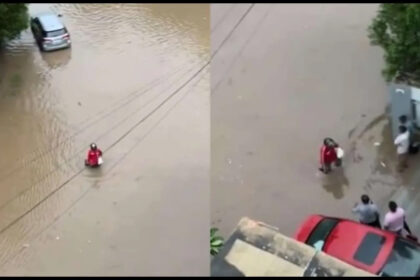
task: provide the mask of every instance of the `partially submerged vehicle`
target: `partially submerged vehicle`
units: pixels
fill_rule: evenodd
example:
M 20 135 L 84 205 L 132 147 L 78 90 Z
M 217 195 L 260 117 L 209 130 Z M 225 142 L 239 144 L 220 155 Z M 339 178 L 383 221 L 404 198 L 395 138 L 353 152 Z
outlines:
M 38 45 L 42 51 L 50 51 L 67 48 L 71 47 L 71 42 L 70 35 L 67 29 L 56 14 L 49 12 L 44 12 L 31 17 L 30 24 L 31 29 L 35 39 Z

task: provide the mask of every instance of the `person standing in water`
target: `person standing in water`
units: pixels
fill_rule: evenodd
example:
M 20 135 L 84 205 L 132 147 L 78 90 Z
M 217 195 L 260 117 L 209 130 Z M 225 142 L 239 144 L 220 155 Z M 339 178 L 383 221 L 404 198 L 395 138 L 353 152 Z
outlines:
M 401 115 L 399 118 L 400 125 L 404 126 L 407 128 L 409 135 L 409 145 L 408 154 L 417 154 L 419 150 L 419 143 L 415 141 L 415 126 L 413 120 L 409 120 L 407 116 L 405 115 Z
M 321 167 L 318 169 L 326 174 L 328 174 L 331 170 L 331 165 L 335 162 L 336 166 L 340 166 L 341 164 L 341 159 L 338 157 L 336 149 L 340 147 L 338 145 L 333 139 L 329 138 L 325 138 L 322 146 L 320 152 L 320 161 Z
M 90 150 L 88 151 L 87 158 L 85 161 L 85 165 L 89 166 L 94 167 L 100 166 L 102 164 L 101 159 L 102 155 L 102 151 L 99 149 L 98 149 L 96 144 L 94 143 L 93 142 L 90 146 Z
M 399 126 L 399 133 L 394 142 L 394 144 L 397 148 L 397 154 L 398 158 L 397 171 L 399 172 L 403 172 L 408 166 L 408 162 L 407 164 L 408 158 L 409 144 L 409 140 L 410 136 L 408 130 L 405 126 Z

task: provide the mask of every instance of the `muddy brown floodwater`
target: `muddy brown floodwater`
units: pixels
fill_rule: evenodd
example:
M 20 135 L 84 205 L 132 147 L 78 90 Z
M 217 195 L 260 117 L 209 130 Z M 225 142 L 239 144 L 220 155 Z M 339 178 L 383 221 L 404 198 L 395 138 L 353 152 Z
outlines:
M 387 115 L 388 90 L 380 72 L 384 65 L 381 48 L 370 46 L 367 34 L 367 28 L 375 14 L 378 6 L 373 4 L 258 4 L 229 5 L 224 4 L 211 6 L 211 37 L 212 51 L 220 49 L 212 61 L 211 84 L 211 131 L 212 171 L 211 206 L 212 224 L 220 228 L 223 235 L 228 236 L 242 216 L 246 216 L 263 221 L 279 228 L 282 233 L 292 235 L 303 220 L 310 214 L 321 214 L 355 219 L 350 210 L 364 192 L 369 194 L 384 214 L 389 200 L 394 199 L 407 209 L 409 223 L 420 235 L 420 218 L 417 214 L 420 196 L 418 189 L 419 174 L 410 174 L 412 179 L 402 178 L 395 174 L 395 152 L 392 144 Z M 346 151 L 343 167 L 327 177 L 318 173 L 319 151 L 323 138 L 328 136 L 333 137 Z M 374 142 L 380 142 L 381 146 L 375 146 Z
M 30 14 L 49 10 L 59 13 L 71 34 L 72 48 L 49 53 L 41 53 L 35 43 L 30 30 L 24 31 L 19 39 L 10 42 L 0 53 L 0 143 L 2 150 L 0 162 L 0 274 L 5 275 L 207 275 L 209 258 L 201 252 L 208 252 L 208 209 L 210 128 L 209 115 L 209 78 L 208 67 L 203 68 L 209 58 L 210 45 L 209 4 L 167 5 L 159 4 L 30 4 Z M 96 142 L 104 152 L 105 165 L 99 170 L 86 170 L 82 164 L 90 142 Z

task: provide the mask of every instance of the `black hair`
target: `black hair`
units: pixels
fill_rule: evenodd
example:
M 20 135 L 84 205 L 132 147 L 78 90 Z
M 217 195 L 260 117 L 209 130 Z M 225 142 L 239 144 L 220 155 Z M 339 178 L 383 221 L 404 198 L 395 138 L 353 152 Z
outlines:
M 403 125 L 400 125 L 399 128 L 399 132 L 401 133 L 405 133 L 407 131 L 407 127 Z
M 361 196 L 361 200 L 363 203 L 364 204 L 368 204 L 370 201 L 370 199 L 368 195 L 365 194 Z
M 388 207 L 389 205 L 389 210 L 390 208 L 391 212 L 395 212 L 397 208 L 397 206 L 396 202 L 392 201 L 390 201 Z
M 338 146 L 335 141 L 331 138 L 330 137 L 326 137 L 324 140 L 324 145 L 329 146 L 335 147 Z
M 399 117 L 399 121 L 403 124 L 405 124 L 406 123 L 408 119 L 406 115 L 402 115 Z

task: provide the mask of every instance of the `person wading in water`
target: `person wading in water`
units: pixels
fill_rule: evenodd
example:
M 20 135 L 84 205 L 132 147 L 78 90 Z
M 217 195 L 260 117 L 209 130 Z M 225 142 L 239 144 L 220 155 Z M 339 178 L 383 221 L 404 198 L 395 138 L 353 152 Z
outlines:
M 337 167 L 340 166 L 342 162 L 340 157 L 337 155 L 337 151 L 339 148 L 339 146 L 333 139 L 329 138 L 325 138 L 322 146 L 320 152 L 320 161 L 321 167 L 318 169 L 326 174 L 327 174 L 332 171 L 331 170 L 331 166 L 334 162 Z

